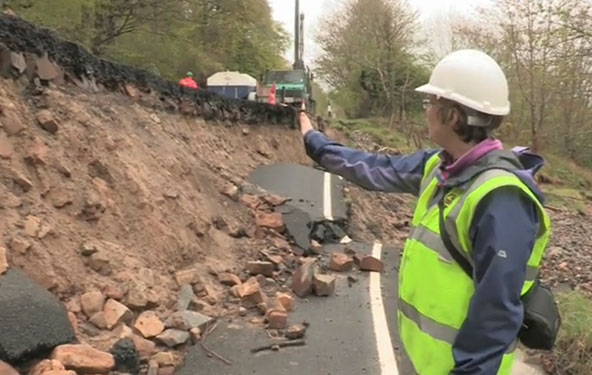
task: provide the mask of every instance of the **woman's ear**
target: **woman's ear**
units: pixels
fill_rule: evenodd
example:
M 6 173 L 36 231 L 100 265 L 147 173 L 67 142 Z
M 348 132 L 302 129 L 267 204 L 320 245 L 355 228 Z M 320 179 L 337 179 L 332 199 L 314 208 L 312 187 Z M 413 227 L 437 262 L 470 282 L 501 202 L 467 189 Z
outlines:
M 460 119 L 460 115 L 459 111 L 455 108 L 450 108 L 448 114 L 446 124 L 448 126 L 452 126 L 455 130 L 458 126 L 458 123 Z

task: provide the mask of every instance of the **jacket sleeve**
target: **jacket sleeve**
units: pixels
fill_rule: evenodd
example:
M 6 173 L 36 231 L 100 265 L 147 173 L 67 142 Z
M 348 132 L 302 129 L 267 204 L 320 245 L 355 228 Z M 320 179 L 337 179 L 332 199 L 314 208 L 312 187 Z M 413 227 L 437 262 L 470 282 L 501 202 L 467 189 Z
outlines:
M 503 355 L 513 347 L 523 320 L 523 306 L 521 300 L 521 290 L 525 280 L 527 263 L 532 251 L 539 227 L 539 220 L 535 205 L 526 195 L 514 187 L 504 187 L 493 191 L 480 202 L 470 228 L 470 235 L 473 242 L 474 274 L 476 289 L 470 304 L 467 318 L 460 330 L 453 347 L 455 367 L 451 375 L 496 375 L 501 364 Z
M 349 148 L 330 140 L 321 132 L 312 130 L 307 133 L 304 138 L 306 152 L 311 158 L 330 172 L 338 175 L 368 190 L 403 193 L 418 195 L 425 165 L 428 159 L 437 152 L 437 150 L 421 151 L 406 156 L 392 156 L 366 152 Z

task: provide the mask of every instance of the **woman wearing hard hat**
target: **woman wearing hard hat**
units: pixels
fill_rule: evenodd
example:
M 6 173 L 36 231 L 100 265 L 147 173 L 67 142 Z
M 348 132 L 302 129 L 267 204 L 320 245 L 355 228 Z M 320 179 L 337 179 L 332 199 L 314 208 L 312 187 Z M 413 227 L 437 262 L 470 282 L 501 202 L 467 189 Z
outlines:
M 430 139 L 442 149 L 424 150 L 403 157 L 369 153 L 349 148 L 330 140 L 314 129 L 305 113 L 299 115 L 307 155 L 329 171 L 370 190 L 418 195 L 410 237 L 406 243 L 399 271 L 398 322 L 400 337 L 418 375 L 510 375 L 518 336 L 524 321 L 525 296 L 540 288 L 536 277 L 549 237 L 550 221 L 542 205 L 542 195 L 533 178 L 534 174 L 544 163 L 541 157 L 525 152 L 504 151 L 501 142 L 491 135 L 510 111 L 508 84 L 502 69 L 490 56 L 478 50 L 462 50 L 451 53 L 441 60 L 432 72 L 429 83 L 416 89 L 427 96 L 424 102 Z M 533 346 L 553 345 L 554 337 L 537 336 Z M 553 303 L 551 295 L 544 303 Z

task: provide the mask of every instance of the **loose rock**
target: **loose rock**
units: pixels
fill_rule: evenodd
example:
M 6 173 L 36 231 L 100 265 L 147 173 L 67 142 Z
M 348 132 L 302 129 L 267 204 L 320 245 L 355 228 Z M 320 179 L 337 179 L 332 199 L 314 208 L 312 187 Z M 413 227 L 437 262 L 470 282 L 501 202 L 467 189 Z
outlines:
M 149 358 L 155 350 L 156 345 L 153 341 L 145 339 L 143 337 L 133 334 L 135 335 L 131 335 L 132 339 L 141 359 L 143 360 Z
M 89 318 L 98 312 L 103 310 L 105 299 L 104 295 L 98 291 L 93 291 L 85 293 L 81 296 L 80 301 L 81 308 L 84 314 Z
M 178 301 L 177 303 L 176 310 L 179 311 L 187 310 L 190 304 L 190 303 L 195 297 L 193 290 L 193 289 L 190 284 L 185 284 L 181 289 L 179 293 Z
M 58 131 L 58 124 L 53 115 L 49 110 L 41 110 L 36 114 L 36 118 L 40 126 L 49 133 L 54 134 Z
M 158 352 L 151 357 L 151 361 L 155 361 L 158 365 L 163 367 L 166 366 L 174 366 L 175 364 L 175 357 L 173 353 L 167 352 Z
M 224 188 L 223 187 L 222 194 L 227 196 L 233 200 L 238 201 L 239 195 L 239 189 L 233 184 L 228 183 Z
M 106 329 L 107 325 L 104 312 L 100 311 L 95 314 L 89 319 L 90 323 L 91 323 L 100 329 Z
M 306 327 L 302 324 L 293 324 L 287 329 L 285 334 L 287 338 L 292 340 L 294 339 L 298 339 L 303 337 L 306 331 Z
M 112 268 L 110 264 L 110 258 L 107 253 L 102 251 L 98 251 L 90 256 L 88 260 L 88 264 L 90 268 L 104 276 L 109 276 L 112 272 Z
M 50 198 L 52 202 L 52 205 L 56 208 L 63 208 L 73 203 L 73 199 L 70 192 L 66 188 L 57 187 L 59 188 L 52 189 L 50 194 Z
M 19 375 L 19 372 L 17 371 L 11 366 L 7 363 L 0 360 L 0 374 L 3 375 Z
M 131 338 L 127 337 L 128 338 L 123 338 L 118 341 L 114 345 L 110 350 L 110 352 L 113 356 L 115 361 L 115 367 L 117 371 L 128 372 L 135 374 L 139 373 L 140 362 L 140 358 L 137 350 L 135 346 L 134 342 Z
M 268 312 L 267 317 L 269 328 L 274 329 L 282 329 L 286 328 L 288 321 L 288 316 L 287 312 L 275 309 L 273 309 Z
M 25 128 L 23 124 L 20 120 L 18 116 L 12 111 L 3 111 L 3 115 L 0 119 L 0 123 L 2 124 L 4 130 L 8 136 L 15 136 L 22 132 Z
M 334 276 L 315 273 L 313 279 L 313 288 L 316 295 L 321 296 L 328 296 L 334 293 L 335 285 L 335 278 Z
M 330 265 L 330 269 L 334 271 L 340 272 L 344 272 L 349 271 L 353 268 L 353 259 L 343 253 L 333 253 L 331 256 Z
M 112 299 L 110 299 L 105 303 L 104 310 L 106 324 L 108 329 L 112 329 L 114 327 L 119 323 L 124 323 L 129 324 L 133 318 L 133 315 L 130 309 L 129 309 L 124 305 Z
M 51 359 L 45 359 L 40 362 L 30 371 L 29 375 L 44 375 L 48 372 L 53 371 L 65 371 L 65 367 L 60 361 Z M 0 374 L 5 374 L 2 370 L 0 365 Z
M 302 298 L 311 293 L 313 285 L 313 280 L 315 264 L 314 262 L 306 262 L 293 274 L 292 279 L 291 287 L 294 292 L 298 297 Z
M 287 311 L 293 311 L 294 307 L 294 300 L 293 298 L 290 294 L 278 292 L 276 294 L 276 306 L 280 305 Z
M 108 298 L 114 299 L 118 301 L 120 301 L 123 299 L 124 295 L 123 291 L 119 288 L 114 286 L 108 285 L 107 285 L 104 290 L 104 295 Z
M 262 295 L 260 285 L 255 277 L 250 277 L 246 282 L 242 284 L 237 286 L 237 293 L 245 307 L 250 308 L 255 306 L 260 303 L 264 301 L 263 293 Z
M 218 278 L 221 284 L 229 286 L 239 285 L 241 284 L 241 280 L 240 279 L 237 275 L 230 273 L 222 273 L 220 274 L 219 274 Z
M 6 248 L 0 246 L 0 275 L 4 274 L 8 268 L 8 263 L 6 253 Z
M 283 217 L 281 213 L 270 213 L 258 211 L 255 215 L 256 225 L 262 227 L 273 229 L 280 231 L 283 229 L 284 225 Z
M 199 276 L 199 270 L 195 269 L 187 269 L 189 270 L 184 270 L 176 272 L 175 277 L 176 280 L 179 286 L 181 287 L 186 284 L 190 284 L 192 285 L 196 283 L 201 281 L 200 277 Z
M 273 276 L 273 272 L 275 268 L 274 264 L 270 262 L 260 261 L 251 261 L 247 263 L 247 270 L 252 274 L 256 275 L 261 274 L 265 276 L 269 277 Z
M 70 369 L 82 374 L 106 374 L 115 367 L 115 363 L 113 355 L 95 349 L 88 345 L 82 344 L 75 345 L 62 345 L 55 348 L 52 354 L 51 358 L 60 361 L 66 369 Z
M 361 260 L 359 266 L 360 270 L 374 272 L 382 272 L 384 267 L 383 263 L 379 260 L 378 259 L 371 256 L 364 256 Z
M 185 343 L 189 340 L 190 336 L 188 332 L 176 329 L 168 329 L 156 337 L 157 340 L 170 347 L 174 347 Z
M 198 312 L 185 310 L 187 311 L 179 311 L 174 313 L 165 321 L 164 325 L 168 328 L 174 328 L 180 330 L 186 331 L 190 330 L 194 328 L 199 328 L 203 333 L 207 326 L 212 320 L 210 317 Z
M 161 320 L 157 316 L 153 311 L 145 311 L 138 317 L 133 327 L 138 330 L 144 338 L 150 338 L 154 337 L 158 335 L 163 331 L 165 327 Z

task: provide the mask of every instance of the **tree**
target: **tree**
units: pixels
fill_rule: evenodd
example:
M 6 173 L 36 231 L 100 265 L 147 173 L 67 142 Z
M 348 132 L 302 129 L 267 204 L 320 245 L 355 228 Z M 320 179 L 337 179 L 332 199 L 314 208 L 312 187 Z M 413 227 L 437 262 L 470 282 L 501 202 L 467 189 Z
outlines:
M 15 10 L 26 19 L 54 30 L 63 37 L 87 46 L 93 53 L 152 70 L 167 77 L 176 79 L 188 70 L 192 70 L 204 80 L 208 75 L 221 70 L 236 70 L 257 76 L 267 68 L 283 68 L 285 63 L 282 56 L 288 44 L 287 34 L 278 23 L 273 20 L 267 0 L 54 0 L 50 1 L 34 0 L 7 0 L 7 5 Z
M 420 83 L 425 77 L 424 71 L 417 62 L 418 58 L 411 52 L 417 43 L 415 39 L 418 26 L 417 14 L 411 10 L 408 4 L 399 0 L 351 0 L 346 3 L 322 24 L 316 39 L 323 52 L 317 62 L 318 72 L 338 93 L 337 98 L 344 109 L 350 116 L 367 116 L 371 114 L 389 116 L 393 125 L 395 117 L 400 121 L 404 119 L 408 103 L 414 95 L 411 89 Z

